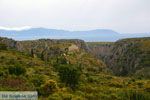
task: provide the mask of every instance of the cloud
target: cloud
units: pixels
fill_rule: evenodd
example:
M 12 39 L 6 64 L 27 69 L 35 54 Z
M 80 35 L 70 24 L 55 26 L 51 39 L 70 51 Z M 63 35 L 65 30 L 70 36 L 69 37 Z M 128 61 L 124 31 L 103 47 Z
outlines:
M 0 0 L 0 26 L 16 27 L 20 26 L 24 26 L 41 27 L 52 28 L 70 30 L 88 30 L 101 28 L 104 29 L 111 29 L 119 31 L 117 32 L 126 33 L 149 32 L 150 30 L 149 25 L 150 27 L 150 0 Z
M 9 28 L 11 27 L 6 27 L 0 26 L 0 30 L 13 30 L 18 31 L 31 29 L 31 27 L 29 26 L 17 27 L 13 27 Z

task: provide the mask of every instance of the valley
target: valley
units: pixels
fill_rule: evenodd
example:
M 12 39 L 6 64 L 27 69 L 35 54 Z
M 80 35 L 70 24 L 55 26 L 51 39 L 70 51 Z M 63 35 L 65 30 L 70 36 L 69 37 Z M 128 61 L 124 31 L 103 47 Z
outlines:
M 38 91 L 39 100 L 149 100 L 150 98 L 150 44 L 150 38 L 136 38 L 124 39 L 114 42 L 84 42 L 83 40 L 75 39 L 44 39 L 24 41 L 17 41 L 12 39 L 0 37 L 0 91 Z

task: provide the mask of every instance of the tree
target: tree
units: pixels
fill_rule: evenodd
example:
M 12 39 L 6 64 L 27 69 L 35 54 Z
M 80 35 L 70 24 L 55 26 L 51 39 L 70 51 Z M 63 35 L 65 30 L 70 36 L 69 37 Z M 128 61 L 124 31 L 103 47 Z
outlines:
M 77 84 L 78 84 L 80 77 L 81 73 L 81 69 L 78 67 L 71 65 L 60 65 L 58 72 L 59 71 L 60 80 L 65 83 L 67 84 L 65 85 L 68 85 L 72 87 L 73 87 Z

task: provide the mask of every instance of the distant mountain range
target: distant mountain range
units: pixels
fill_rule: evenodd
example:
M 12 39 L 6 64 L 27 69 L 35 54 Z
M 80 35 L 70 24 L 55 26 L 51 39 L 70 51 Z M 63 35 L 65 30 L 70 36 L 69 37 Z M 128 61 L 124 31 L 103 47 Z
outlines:
M 24 30 L 17 31 L 13 30 L 0 30 L 0 36 L 2 37 L 6 37 L 11 38 L 17 40 L 33 40 L 42 38 L 55 39 L 81 39 L 89 42 L 90 40 L 90 42 L 99 41 L 114 41 L 124 38 L 142 37 L 150 37 L 150 33 L 135 33 L 121 34 L 112 30 L 106 29 L 99 29 L 87 31 L 75 31 L 59 30 L 55 29 L 39 28 L 30 28 L 32 29 Z

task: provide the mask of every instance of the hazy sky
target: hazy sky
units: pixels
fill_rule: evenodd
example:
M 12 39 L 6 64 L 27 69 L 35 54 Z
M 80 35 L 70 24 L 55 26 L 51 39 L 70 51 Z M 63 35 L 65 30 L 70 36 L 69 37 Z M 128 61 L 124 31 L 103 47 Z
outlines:
M 112 29 L 116 31 L 124 33 L 145 32 L 150 32 L 150 0 L 0 0 L 0 26 L 3 27 L 25 27 L 29 26 L 34 27 L 42 27 L 59 29 L 74 30 L 81 30 L 102 29 Z

